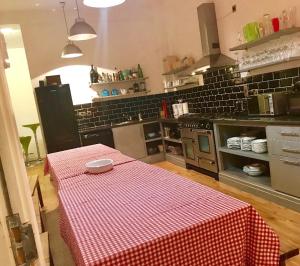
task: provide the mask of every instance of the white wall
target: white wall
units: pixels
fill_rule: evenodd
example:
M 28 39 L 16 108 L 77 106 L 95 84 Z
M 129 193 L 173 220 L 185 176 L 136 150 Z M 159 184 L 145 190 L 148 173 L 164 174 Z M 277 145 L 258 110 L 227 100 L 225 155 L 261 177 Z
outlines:
M 10 94 L 12 101 L 13 108 L 18 130 L 19 136 L 32 136 L 32 138 L 29 150 L 30 153 L 34 153 L 31 157 L 32 159 L 37 157 L 35 145 L 33 135 L 31 130 L 27 128 L 22 127 L 22 125 L 27 124 L 38 123 L 39 120 L 32 87 L 26 56 L 24 48 L 12 48 L 12 49 L 8 47 L 8 53 L 11 67 L 5 70 Z M 40 128 L 37 130 L 38 136 L 38 141 L 42 156 L 45 154 L 44 146 Z

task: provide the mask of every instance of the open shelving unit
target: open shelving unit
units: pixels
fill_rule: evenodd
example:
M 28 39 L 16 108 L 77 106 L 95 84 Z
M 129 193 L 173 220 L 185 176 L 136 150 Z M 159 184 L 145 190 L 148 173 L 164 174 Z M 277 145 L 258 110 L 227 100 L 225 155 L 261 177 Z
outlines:
M 179 125 L 178 121 L 174 121 L 174 120 L 169 121 L 165 120 L 167 121 L 161 121 L 161 128 L 163 143 L 164 149 L 166 156 L 166 160 L 172 163 L 185 168 L 186 167 L 185 160 L 183 154 L 183 146 L 180 133 Z M 181 154 L 176 154 L 172 153 L 170 149 L 168 147 L 170 146 L 177 147 L 177 149 L 182 150 Z M 166 136 L 166 132 L 165 128 L 169 128 L 169 136 Z
M 272 186 L 272 178 L 270 168 L 270 163 L 273 157 L 267 153 L 260 154 L 249 151 L 245 151 L 226 148 L 226 140 L 231 137 L 238 136 L 244 133 L 252 134 L 256 132 L 258 138 L 265 138 L 269 141 L 266 131 L 267 125 L 254 122 L 249 123 L 239 122 L 240 123 L 225 121 L 216 121 L 214 125 L 215 140 L 218 160 L 219 168 L 219 181 L 226 184 L 233 186 L 239 189 L 261 197 L 293 209 L 299 210 L 300 199 L 276 190 Z M 252 163 L 259 163 L 263 165 L 266 170 L 264 174 L 260 176 L 250 176 L 242 171 L 244 166 Z
M 241 156 L 250 158 L 269 162 L 269 154 L 267 153 L 257 153 L 250 151 L 246 151 L 234 149 L 230 149 L 226 147 L 222 147 L 218 148 L 219 151 L 225 153 Z
M 299 32 L 300 32 L 300 27 L 295 27 L 287 29 L 286 29 L 276 32 L 264 37 L 257 39 L 257 40 L 246 43 L 230 48 L 230 51 L 246 50 L 252 48 L 269 42 L 273 40 L 279 39 L 281 37 Z
M 90 86 L 93 90 L 98 91 L 100 89 L 112 86 L 117 87 L 123 87 L 124 85 L 137 83 L 145 81 L 145 80 L 149 78 L 147 77 L 143 78 L 140 78 L 124 80 L 115 81 L 111 82 L 95 83 L 91 83 Z

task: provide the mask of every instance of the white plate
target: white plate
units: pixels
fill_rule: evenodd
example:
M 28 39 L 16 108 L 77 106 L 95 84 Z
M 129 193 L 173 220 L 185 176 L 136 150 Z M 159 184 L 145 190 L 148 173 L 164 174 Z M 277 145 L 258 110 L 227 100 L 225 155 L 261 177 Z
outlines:
M 101 160 L 97 160 L 91 161 L 85 164 L 85 166 L 88 172 L 91 173 L 95 174 L 96 173 L 101 173 L 106 172 L 112 169 L 113 167 L 113 160 L 109 159 L 99 159 Z

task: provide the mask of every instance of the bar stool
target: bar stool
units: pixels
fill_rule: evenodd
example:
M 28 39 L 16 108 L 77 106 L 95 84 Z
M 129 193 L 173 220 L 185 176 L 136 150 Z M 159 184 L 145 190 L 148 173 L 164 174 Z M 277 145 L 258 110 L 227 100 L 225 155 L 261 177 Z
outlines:
M 39 123 L 35 123 L 31 124 L 22 125 L 23 127 L 30 128 L 32 130 L 34 137 L 37 153 L 38 157 L 37 159 L 38 161 L 42 161 L 42 159 L 40 155 L 40 152 L 38 144 L 37 135 L 37 130 L 40 125 Z
M 22 136 L 18 139 L 20 139 L 20 142 L 22 146 L 24 155 L 25 155 L 25 164 L 27 167 L 30 166 L 29 157 L 29 148 L 30 142 L 32 137 L 30 136 Z

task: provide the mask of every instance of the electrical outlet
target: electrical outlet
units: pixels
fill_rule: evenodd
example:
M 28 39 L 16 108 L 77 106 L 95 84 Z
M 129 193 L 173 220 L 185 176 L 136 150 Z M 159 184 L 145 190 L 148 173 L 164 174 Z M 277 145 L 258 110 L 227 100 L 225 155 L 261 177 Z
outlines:
M 92 112 L 91 111 L 87 111 L 86 114 L 87 116 L 91 116 L 92 114 Z
M 232 13 L 235 13 L 237 11 L 237 7 L 236 4 L 232 6 Z

